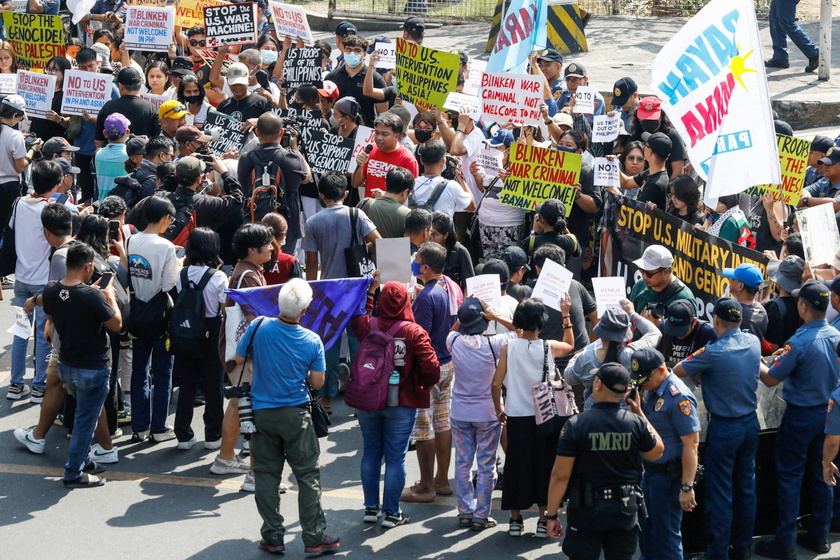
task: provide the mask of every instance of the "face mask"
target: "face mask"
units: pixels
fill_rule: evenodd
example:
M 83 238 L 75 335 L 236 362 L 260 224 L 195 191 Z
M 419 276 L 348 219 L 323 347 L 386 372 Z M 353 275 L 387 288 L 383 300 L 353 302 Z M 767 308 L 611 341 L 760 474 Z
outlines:
M 278 52 L 270 50 L 261 50 L 261 59 L 264 64 L 269 65 L 275 63 L 278 57 Z
M 304 107 L 302 103 L 294 100 L 288 103 L 289 107 L 289 108 L 294 109 L 299 111 L 304 109 Z
M 199 103 L 201 100 L 201 96 L 199 95 L 195 95 L 193 96 L 184 96 L 184 100 L 188 103 L 193 104 Z
M 412 275 L 414 276 L 418 276 L 422 275 L 422 273 L 420 269 L 421 265 L 421 263 L 417 263 L 416 261 L 412 261 L 411 263 L 411 267 Z
M 419 143 L 424 143 L 433 138 L 434 132 L 433 130 L 419 130 L 415 129 L 415 137 Z
M 574 153 L 578 152 L 576 148 L 571 148 L 562 146 L 558 146 L 557 149 L 560 151 L 568 153 Z
M 329 116 L 329 121 L 332 126 L 337 128 L 340 127 L 340 118 L 338 118 L 334 115 Z
M 640 120 L 640 125 L 644 132 L 654 133 L 658 129 L 659 125 L 659 120 Z
M 362 60 L 362 56 L 357 53 L 348 53 L 344 55 L 344 61 L 349 67 L 354 68 L 360 65 Z
M 195 153 L 201 154 L 205 154 L 210 153 L 206 144 L 202 144 L 202 146 L 196 150 L 195 149 Z

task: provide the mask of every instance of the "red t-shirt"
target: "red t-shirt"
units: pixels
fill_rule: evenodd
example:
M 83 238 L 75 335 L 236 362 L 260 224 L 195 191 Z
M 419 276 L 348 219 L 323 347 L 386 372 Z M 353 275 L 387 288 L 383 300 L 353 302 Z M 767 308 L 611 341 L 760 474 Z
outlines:
M 378 189 L 385 190 L 385 179 L 388 171 L 395 167 L 401 167 L 410 171 L 415 178 L 418 176 L 418 163 L 413 153 L 399 143 L 397 148 L 394 152 L 387 153 L 379 150 L 375 145 L 370 153 L 370 158 L 363 168 L 363 175 L 365 178 L 365 197 L 372 197 L 372 189 Z
M 278 256 L 276 260 L 270 261 L 265 268 L 264 275 L 267 285 L 276 285 L 286 283 L 289 279 L 289 274 L 295 262 L 295 257 L 281 252 Z

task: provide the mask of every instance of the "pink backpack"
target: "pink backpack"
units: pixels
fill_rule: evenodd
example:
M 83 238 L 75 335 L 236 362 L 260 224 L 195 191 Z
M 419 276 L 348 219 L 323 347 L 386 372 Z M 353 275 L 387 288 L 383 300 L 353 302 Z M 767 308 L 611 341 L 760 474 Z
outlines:
M 394 336 L 407 322 L 398 320 L 387 332 L 379 331 L 378 318 L 370 318 L 370 331 L 360 344 L 353 360 L 349 377 L 347 381 L 345 393 L 345 403 L 350 407 L 366 411 L 377 411 L 387 409 L 387 397 L 389 376 L 395 369 L 395 345 Z

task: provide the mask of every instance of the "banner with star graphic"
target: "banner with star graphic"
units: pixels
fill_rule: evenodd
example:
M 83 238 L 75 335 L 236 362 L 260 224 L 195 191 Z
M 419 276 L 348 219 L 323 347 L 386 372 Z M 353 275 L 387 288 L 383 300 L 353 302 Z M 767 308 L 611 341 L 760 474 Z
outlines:
M 707 181 L 704 199 L 708 200 L 741 192 L 753 186 L 781 183 L 779 160 L 770 100 L 754 6 L 751 0 L 712 0 L 690 20 L 662 49 L 655 59 L 652 69 L 651 87 L 662 101 L 662 107 L 686 145 L 688 156 L 698 174 Z

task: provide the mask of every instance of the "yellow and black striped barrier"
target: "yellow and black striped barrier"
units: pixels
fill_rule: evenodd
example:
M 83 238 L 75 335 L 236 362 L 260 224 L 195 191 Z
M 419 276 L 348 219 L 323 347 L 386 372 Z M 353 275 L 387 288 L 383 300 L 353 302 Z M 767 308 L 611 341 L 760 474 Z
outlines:
M 495 45 L 500 29 L 502 19 L 507 10 L 508 0 L 497 0 L 491 24 L 491 28 L 486 48 L 486 52 L 491 52 Z
M 553 48 L 559 52 L 565 54 L 589 51 L 584 31 L 580 8 L 575 2 L 571 4 L 549 4 L 547 13 L 548 19 L 547 31 L 548 47 Z M 497 0 L 493 18 L 486 48 L 486 52 L 491 52 L 495 45 L 503 18 L 507 10 L 508 0 Z

